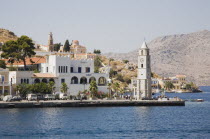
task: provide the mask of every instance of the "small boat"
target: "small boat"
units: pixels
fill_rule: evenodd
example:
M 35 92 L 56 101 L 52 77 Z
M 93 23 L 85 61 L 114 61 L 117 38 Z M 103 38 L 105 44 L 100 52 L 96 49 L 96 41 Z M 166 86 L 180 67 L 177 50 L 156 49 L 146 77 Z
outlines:
M 204 102 L 204 100 L 202 99 L 193 99 L 189 101 L 193 102 Z

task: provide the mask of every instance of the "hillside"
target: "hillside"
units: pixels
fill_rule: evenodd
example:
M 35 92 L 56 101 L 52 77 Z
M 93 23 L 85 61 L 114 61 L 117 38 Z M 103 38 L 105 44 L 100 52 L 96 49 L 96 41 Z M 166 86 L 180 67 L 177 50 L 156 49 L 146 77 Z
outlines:
M 160 37 L 157 38 L 148 43 L 148 47 L 149 47 L 151 51 L 151 55 L 152 71 L 158 74 L 166 77 L 169 76 L 173 76 L 177 74 L 183 74 L 187 75 L 188 81 L 192 81 L 199 85 L 210 85 L 210 31 L 206 30 L 201 31 L 188 34 L 173 35 Z M 131 62 L 137 63 L 138 49 L 131 52 L 121 54 L 111 53 L 103 54 L 110 58 L 119 59 L 123 60 L 124 59 L 128 60 Z M 141 45 L 140 43 L 139 49 Z
M 12 32 L 8 30 L 0 28 L 0 42 L 5 42 L 11 40 L 16 40 L 18 37 Z

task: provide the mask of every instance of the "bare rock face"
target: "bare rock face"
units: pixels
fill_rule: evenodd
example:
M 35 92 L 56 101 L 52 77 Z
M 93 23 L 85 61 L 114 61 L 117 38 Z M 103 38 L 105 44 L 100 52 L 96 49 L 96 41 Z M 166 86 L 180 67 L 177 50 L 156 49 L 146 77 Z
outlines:
M 152 71 L 156 73 L 166 77 L 170 76 L 174 76 L 178 74 L 183 74 L 187 75 L 188 81 L 192 81 L 199 85 L 210 85 L 210 31 L 206 30 L 188 34 L 173 35 L 160 37 L 159 37 L 151 41 L 148 45 L 150 49 L 151 53 Z M 128 60 L 131 62 L 137 63 L 138 50 L 136 50 L 128 53 L 118 54 L 113 53 L 103 54 L 108 57 L 121 60 Z M 142 45 L 140 44 L 139 48 Z
M 6 43 L 4 42 L 11 40 L 16 40 L 18 37 L 12 32 L 8 30 L 4 29 L 1 29 L 0 27 L 0 42 Z

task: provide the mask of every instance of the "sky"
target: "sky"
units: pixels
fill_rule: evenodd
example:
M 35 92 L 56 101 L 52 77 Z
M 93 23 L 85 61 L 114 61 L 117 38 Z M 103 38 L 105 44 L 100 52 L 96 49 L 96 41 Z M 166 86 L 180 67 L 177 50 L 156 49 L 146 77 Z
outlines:
M 47 45 L 49 31 L 53 33 L 54 43 L 64 43 L 66 39 L 73 40 L 79 40 L 80 44 L 87 47 L 88 51 L 92 51 L 95 49 L 100 49 L 104 53 L 110 52 L 123 53 L 132 51 L 140 47 L 145 39 L 147 43 L 158 37 L 167 35 L 180 34 L 184 34 L 204 30 L 210 30 L 210 0 L 0 0 L 0 28 L 8 29 L 16 34 L 17 36 L 26 35 L 32 38 L 37 43 Z

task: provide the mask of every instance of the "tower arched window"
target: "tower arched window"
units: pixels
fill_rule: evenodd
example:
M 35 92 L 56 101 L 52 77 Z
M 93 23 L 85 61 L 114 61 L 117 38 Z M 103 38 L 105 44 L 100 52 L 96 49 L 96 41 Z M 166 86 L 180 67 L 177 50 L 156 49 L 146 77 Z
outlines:
M 143 68 L 143 64 L 141 64 L 141 68 Z
M 143 50 L 141 50 L 141 55 L 143 55 Z

